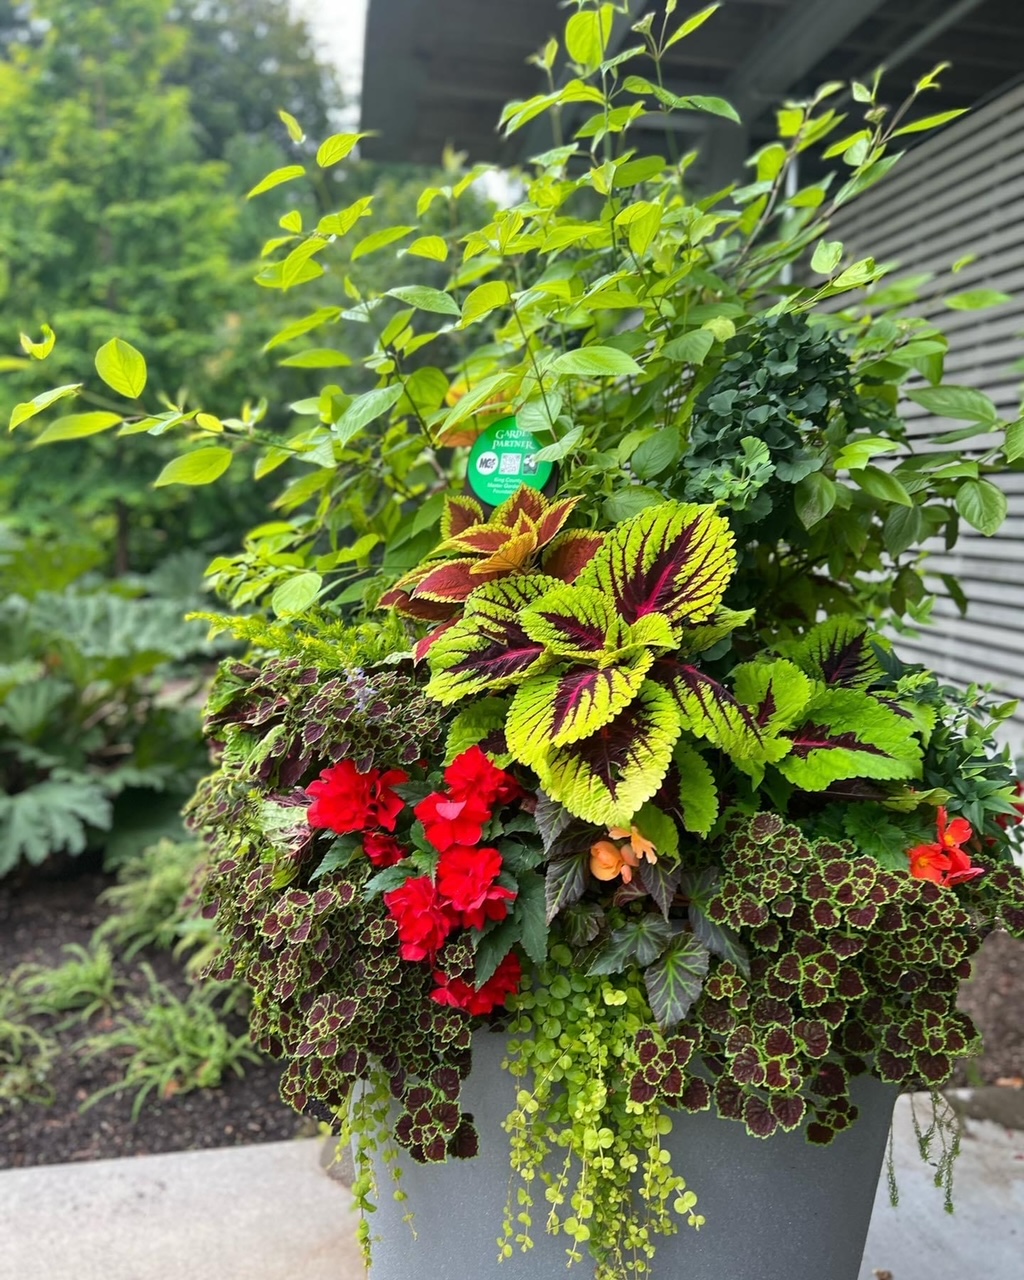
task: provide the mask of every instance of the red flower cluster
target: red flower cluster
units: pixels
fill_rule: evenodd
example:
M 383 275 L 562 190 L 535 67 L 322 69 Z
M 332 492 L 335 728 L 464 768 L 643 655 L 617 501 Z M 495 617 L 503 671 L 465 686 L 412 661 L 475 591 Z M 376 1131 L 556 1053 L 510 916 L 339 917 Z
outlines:
M 310 827 L 326 828 L 341 834 L 381 827 L 390 833 L 394 831 L 398 815 L 404 806 L 404 800 L 391 788 L 409 781 L 409 774 L 396 768 L 383 773 L 376 769 L 361 774 L 350 759 L 324 770 L 318 778 L 307 787 L 307 794 L 314 798 L 307 815 Z
M 474 988 L 463 979 L 450 977 L 439 971 L 435 971 L 434 978 L 438 985 L 431 998 L 440 1004 L 464 1010 L 471 1015 L 482 1016 L 505 1004 L 508 997 L 517 990 L 522 976 L 521 962 L 515 953 L 508 953 L 500 963 L 492 977 L 478 988 Z
M 398 929 L 400 956 L 408 962 L 432 962 L 452 931 L 461 928 L 482 930 L 488 922 L 505 920 L 516 892 L 497 883 L 503 867 L 499 850 L 480 846 L 484 828 L 499 807 L 518 797 L 521 791 L 515 779 L 495 766 L 477 745 L 461 754 L 444 772 L 445 790 L 428 795 L 414 810 L 428 842 L 440 853 L 435 876 L 414 876 L 384 895 L 384 902 Z M 308 813 L 309 826 L 343 833 L 362 832 L 363 850 L 375 868 L 384 869 L 400 863 L 408 853 L 393 833 L 404 802 L 393 788 L 409 780 L 404 770 L 360 772 L 349 759 L 327 769 L 306 789 L 312 800 Z M 462 979 L 436 974 L 439 985 L 433 999 L 474 1014 L 489 1013 L 517 989 L 521 974 L 519 958 L 509 954 L 492 977 L 477 990 Z
M 965 818 L 955 818 L 947 824 L 947 812 L 943 806 L 937 810 L 937 842 L 919 845 L 909 850 L 910 870 L 912 876 L 950 887 L 973 880 L 984 873 L 984 868 L 973 866 L 969 855 L 960 846 L 973 837 L 973 830 Z
M 372 831 L 364 834 L 362 842 L 364 851 L 374 867 L 382 869 L 395 865 L 405 857 L 407 852 L 393 835 Z
M 497 850 L 489 847 L 475 848 L 456 845 L 444 850 L 437 866 L 437 882 L 439 891 L 454 913 L 461 917 L 460 922 L 466 928 L 483 929 L 488 920 L 499 921 L 504 919 L 508 912 L 507 903 L 515 898 L 514 892 L 495 883 L 502 869 L 502 858 Z
M 500 921 L 507 916 L 509 902 L 515 899 L 514 892 L 496 883 L 502 867 L 502 857 L 496 849 L 454 846 L 442 854 L 437 867 L 437 885 L 427 876 L 407 880 L 403 886 L 384 895 L 384 900 L 398 927 L 401 957 L 409 961 L 432 959 L 451 931 L 459 927 L 482 929 L 488 920 Z
M 459 755 L 445 771 L 446 792 L 434 792 L 416 806 L 415 813 L 422 823 L 427 840 L 442 853 L 454 845 L 469 846 L 478 844 L 482 836 L 483 828 L 493 815 L 494 810 L 516 798 L 520 793 L 519 785 L 512 776 L 497 768 L 477 745 Z
M 410 961 L 431 960 L 443 944 L 455 923 L 429 875 L 406 880 L 402 886 L 385 894 L 383 899 L 398 927 L 401 958 Z

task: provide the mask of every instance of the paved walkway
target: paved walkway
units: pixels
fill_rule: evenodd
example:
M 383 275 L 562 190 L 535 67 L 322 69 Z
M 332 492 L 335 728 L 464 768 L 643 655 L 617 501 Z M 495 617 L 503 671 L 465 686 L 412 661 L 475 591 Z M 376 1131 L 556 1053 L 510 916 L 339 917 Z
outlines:
M 348 1189 L 322 1172 L 318 1141 L 298 1142 L 0 1172 L 0 1280 L 364 1280 Z M 1024 1098 L 1004 1089 L 969 1095 L 963 1151 L 956 1173 L 956 1215 L 945 1215 L 940 1194 L 918 1157 L 906 1098 L 897 1105 L 895 1159 L 901 1197 L 899 1209 L 890 1209 L 884 1182 L 880 1187 L 860 1280 L 1021 1280 L 1024 1268 Z

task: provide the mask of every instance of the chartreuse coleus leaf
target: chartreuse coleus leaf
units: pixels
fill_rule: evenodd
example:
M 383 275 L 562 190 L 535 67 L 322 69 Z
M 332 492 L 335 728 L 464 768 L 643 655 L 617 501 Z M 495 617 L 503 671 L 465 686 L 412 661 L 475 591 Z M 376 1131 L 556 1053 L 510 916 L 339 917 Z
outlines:
M 576 581 L 581 586 L 596 587 L 614 600 L 618 614 L 630 624 L 649 613 L 662 613 L 673 623 L 683 622 L 693 626 L 708 622 L 714 615 L 736 568 L 733 534 L 726 520 L 710 506 L 670 502 L 647 508 L 614 528 Z
M 527 634 L 542 644 L 555 657 L 575 660 L 612 662 L 618 653 L 643 646 L 657 646 L 669 650 L 676 646 L 676 634 L 664 614 L 650 613 L 632 626 L 621 617 L 611 596 L 592 587 L 564 585 L 546 594 L 524 612 L 521 621 Z
M 684 828 L 688 831 L 703 837 L 707 836 L 718 816 L 720 806 L 717 789 L 711 769 L 702 755 L 690 743 L 680 742 L 675 747 L 673 759 L 680 778 L 679 798 Z
M 676 644 L 673 628 L 663 614 L 649 613 L 631 625 L 618 616 L 612 597 L 592 587 L 565 586 L 553 590 L 524 611 L 519 621 L 525 633 L 542 645 L 553 659 L 577 660 L 526 680 L 515 696 L 509 716 L 507 730 L 510 751 L 525 764 L 533 765 L 551 748 L 577 741 L 601 729 L 637 696 L 654 659 L 654 647 L 669 651 Z
M 673 748 L 680 732 L 679 714 L 672 694 L 655 682 L 646 679 L 638 695 L 616 717 L 591 736 L 564 746 L 550 748 L 533 765 L 546 792 L 577 816 L 597 825 L 628 827 L 638 808 L 658 792 L 671 762 Z
M 736 699 L 751 711 L 763 741 L 763 756 L 746 769 L 758 784 L 763 776 L 763 763 L 776 763 L 792 751 L 792 741 L 783 734 L 799 723 L 816 690 L 820 687 L 792 663 L 783 659 L 771 662 L 754 662 L 742 664 L 733 670 L 732 679 Z
M 755 610 L 736 611 L 721 607 L 707 623 L 694 627 L 677 629 L 680 639 L 678 648 L 680 652 L 689 656 L 697 655 L 713 647 L 755 616 Z
M 881 666 L 872 647 L 871 637 L 863 625 L 853 618 L 838 614 L 817 625 L 802 639 L 779 646 L 779 651 L 807 675 L 828 685 L 852 688 L 867 688 L 882 675 Z
M 509 712 L 506 728 L 508 746 L 514 757 L 532 767 L 554 747 L 576 742 L 597 732 L 615 718 L 640 692 L 654 657 L 650 651 L 641 649 L 632 658 L 606 668 L 580 665 L 528 678 L 515 695 Z
M 508 701 L 494 697 L 488 697 L 473 703 L 458 714 L 449 727 L 446 743 L 445 764 L 449 764 L 464 751 L 493 735 L 503 731 L 508 708 Z M 488 751 L 489 756 L 500 768 L 508 763 L 511 757 Z
M 632 821 L 632 827 L 653 845 L 658 859 L 667 859 L 671 862 L 677 861 L 679 854 L 679 831 L 671 817 L 658 808 L 653 803 L 647 802 L 638 811 Z
M 451 704 L 471 695 L 516 684 L 547 661 L 543 646 L 528 636 L 521 626 L 520 617 L 524 609 L 556 585 L 556 580 L 540 575 L 523 575 L 487 584 L 474 591 L 467 604 L 465 616 L 438 638 L 428 652 L 432 676 L 426 690 L 429 696 L 444 704 Z
M 682 726 L 697 738 L 704 739 L 726 752 L 739 767 L 756 766 L 770 758 L 772 749 L 765 734 L 761 731 L 750 709 L 738 702 L 724 686 L 692 665 L 673 662 L 657 663 L 652 673 L 671 688 Z
M 778 768 L 788 780 L 804 790 L 823 790 L 838 780 L 854 777 L 891 780 L 921 776 L 921 747 L 911 731 L 912 721 L 881 703 L 869 694 L 855 689 L 827 689 L 817 693 L 806 709 L 804 720 L 787 735 L 792 743 L 790 754 L 778 763 Z

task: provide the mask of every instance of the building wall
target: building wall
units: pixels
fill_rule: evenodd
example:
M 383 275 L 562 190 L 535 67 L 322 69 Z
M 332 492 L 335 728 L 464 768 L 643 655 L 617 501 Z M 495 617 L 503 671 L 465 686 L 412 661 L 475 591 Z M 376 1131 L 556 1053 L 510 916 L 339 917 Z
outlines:
M 861 198 L 835 222 L 834 230 L 852 259 L 872 254 L 879 262 L 898 262 L 893 278 L 931 270 L 936 277 L 923 287 L 915 312 L 933 320 L 951 339 L 944 382 L 976 387 L 990 396 L 1003 416 L 1013 420 L 1019 413 L 1024 351 L 1024 88 L 1023 84 L 955 122 L 908 154 L 887 180 Z M 901 651 L 955 681 L 991 683 L 1005 697 L 1024 699 L 1024 471 L 998 479 L 1009 502 L 1009 516 L 1000 534 L 988 539 L 965 526 L 957 546 L 950 554 L 937 544 L 927 562 L 934 573 L 952 573 L 960 579 L 971 606 L 965 619 L 946 597 L 937 602 L 934 627 L 899 642 Z M 943 305 L 942 296 L 981 287 L 994 288 L 1013 295 L 1012 301 L 984 311 L 954 311 Z M 963 427 L 963 422 L 939 421 L 909 401 L 904 411 L 912 435 Z M 1024 705 L 1009 729 L 1015 748 L 1024 747 Z M 952 264 L 970 252 L 975 260 L 951 277 Z

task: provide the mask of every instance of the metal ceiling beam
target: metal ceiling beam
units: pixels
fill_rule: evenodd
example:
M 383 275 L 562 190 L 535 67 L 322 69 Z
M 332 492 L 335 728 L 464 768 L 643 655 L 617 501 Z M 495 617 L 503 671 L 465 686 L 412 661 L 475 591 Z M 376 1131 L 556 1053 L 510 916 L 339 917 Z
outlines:
M 861 23 L 884 5 L 885 0 L 797 0 L 776 23 L 767 37 L 757 45 L 731 75 L 723 91 L 723 96 L 735 106 L 741 117 L 749 123 L 768 105 L 781 97 Z

